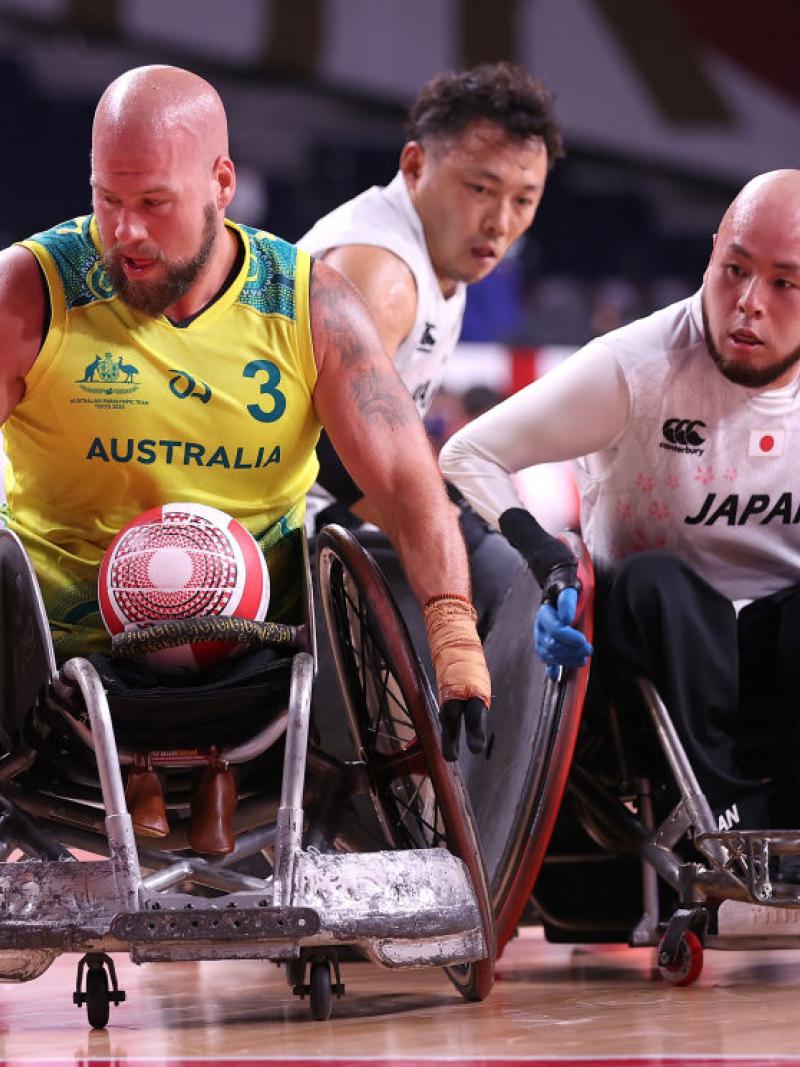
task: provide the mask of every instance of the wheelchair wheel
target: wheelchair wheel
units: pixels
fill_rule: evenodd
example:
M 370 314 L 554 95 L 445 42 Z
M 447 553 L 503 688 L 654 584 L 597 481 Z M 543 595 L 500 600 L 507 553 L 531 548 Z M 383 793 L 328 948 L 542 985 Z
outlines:
M 104 967 L 88 969 L 86 976 L 86 1006 L 89 1025 L 94 1029 L 100 1029 L 106 1027 L 109 1021 L 110 1009 L 109 983 L 108 976 Z
M 681 937 L 678 947 L 677 958 L 671 963 L 659 963 L 658 968 L 661 975 L 667 982 L 678 987 L 684 987 L 694 983 L 700 975 L 703 964 L 703 945 L 697 934 L 691 930 L 686 930 Z M 663 938 L 658 948 L 660 954 L 663 943 Z
M 388 586 L 379 568 L 349 532 L 331 525 L 319 533 L 318 548 L 320 589 L 335 661 L 355 745 L 367 769 L 377 814 L 390 845 L 396 848 L 445 847 L 464 862 L 470 874 L 480 911 L 489 958 L 472 963 L 444 968 L 465 999 L 478 1000 L 486 998 L 494 982 L 494 925 L 481 853 L 469 803 L 457 765 L 444 761 L 435 699 Z
M 316 960 L 311 963 L 310 972 L 310 1009 L 313 1018 L 318 1021 L 325 1021 L 330 1018 L 332 1007 L 332 984 L 330 966 L 327 960 Z
M 494 697 L 489 719 L 490 738 L 485 754 L 462 754 L 461 763 L 483 844 L 497 931 L 498 956 L 515 932 L 541 870 L 565 789 L 577 737 L 590 667 L 569 671 L 556 683 L 549 680 L 531 645 L 531 628 L 541 600 L 540 589 L 526 568 L 517 578 L 484 645 L 493 681 Z M 576 622 L 591 641 L 594 579 L 590 558 L 578 536 L 565 534 L 562 538 L 578 559 L 582 590 Z M 519 739 L 524 736 L 528 744 L 520 748 Z

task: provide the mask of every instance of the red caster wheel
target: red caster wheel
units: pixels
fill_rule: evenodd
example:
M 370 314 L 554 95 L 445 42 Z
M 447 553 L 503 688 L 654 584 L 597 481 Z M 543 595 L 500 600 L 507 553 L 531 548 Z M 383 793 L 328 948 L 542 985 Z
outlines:
M 659 957 L 658 968 L 663 978 L 671 984 L 677 986 L 687 986 L 696 981 L 702 969 L 703 963 L 703 946 L 699 937 L 691 930 L 686 930 L 682 935 L 679 943 L 677 957 L 671 964 L 660 961 L 664 943 L 664 937 L 659 944 Z

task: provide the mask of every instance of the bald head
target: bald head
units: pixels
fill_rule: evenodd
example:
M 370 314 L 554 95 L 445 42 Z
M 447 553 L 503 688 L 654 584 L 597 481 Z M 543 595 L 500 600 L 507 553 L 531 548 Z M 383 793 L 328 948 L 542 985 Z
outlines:
M 221 99 L 212 86 L 192 72 L 168 66 L 149 66 L 131 70 L 114 81 L 105 91 L 96 109 L 92 141 L 92 171 L 93 205 L 104 253 L 104 263 L 114 289 L 129 304 L 153 316 L 171 308 L 177 318 L 187 317 L 214 296 L 232 268 L 238 247 L 235 235 L 225 229 L 224 217 L 235 191 L 235 171 L 228 154 L 227 122 Z
M 734 232 L 756 225 L 776 225 L 784 230 L 787 235 L 797 240 L 800 247 L 800 169 L 781 169 L 758 175 L 744 186 L 725 212 L 719 227 L 719 238 L 724 239 Z
M 206 81 L 190 71 L 170 66 L 145 66 L 128 71 L 111 83 L 102 95 L 95 113 L 92 139 L 94 152 L 100 146 L 122 138 L 148 141 L 166 136 L 188 142 L 208 161 L 228 155 L 227 121 L 223 104 L 216 90 Z
M 704 330 L 708 351 L 721 373 L 735 384 L 758 389 L 777 388 L 795 381 L 800 360 L 800 170 L 784 169 L 761 174 L 746 184 L 725 212 L 714 241 L 712 254 L 705 274 L 702 295 Z

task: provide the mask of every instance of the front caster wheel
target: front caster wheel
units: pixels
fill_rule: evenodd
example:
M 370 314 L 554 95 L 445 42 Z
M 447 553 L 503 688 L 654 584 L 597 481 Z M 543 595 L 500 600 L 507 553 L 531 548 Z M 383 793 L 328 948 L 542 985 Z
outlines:
M 105 1028 L 108 1023 L 110 1012 L 109 985 L 107 975 L 104 967 L 88 971 L 86 982 L 86 1004 L 88 1021 L 91 1027 L 95 1029 Z
M 330 1018 L 332 1007 L 332 986 L 330 965 L 327 960 L 317 960 L 312 962 L 310 970 L 310 987 L 309 996 L 311 1013 L 313 1018 L 318 1021 L 325 1021 Z
M 87 954 L 79 961 L 73 1002 L 78 1006 L 86 1005 L 88 1022 L 93 1029 L 101 1029 L 108 1025 L 111 1003 L 117 1005 L 126 999 L 126 993 L 119 989 L 114 964 L 110 956 L 104 953 L 93 952 Z M 81 987 L 85 971 L 85 992 Z
M 664 939 L 659 944 L 659 951 L 658 965 L 660 973 L 665 980 L 674 986 L 687 986 L 695 982 L 701 972 L 703 964 L 703 946 L 699 937 L 691 930 L 686 930 L 682 935 L 679 942 L 676 957 L 670 961 L 662 960 Z

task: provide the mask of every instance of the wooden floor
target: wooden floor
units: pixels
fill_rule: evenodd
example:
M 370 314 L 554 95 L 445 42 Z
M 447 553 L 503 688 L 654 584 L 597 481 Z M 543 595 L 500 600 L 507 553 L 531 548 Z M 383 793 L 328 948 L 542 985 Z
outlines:
M 528 929 L 510 945 L 498 969 L 498 981 L 490 998 L 482 1004 L 466 1004 L 439 971 L 388 972 L 363 962 L 343 965 L 347 996 L 334 1003 L 334 1015 L 327 1024 L 311 1021 L 306 1003 L 290 995 L 281 970 L 262 962 L 134 965 L 125 956 L 116 959 L 121 986 L 127 990 L 128 1002 L 113 1010 L 108 1031 L 89 1031 L 83 1011 L 70 1003 L 77 957 L 63 956 L 40 978 L 30 983 L 0 987 L 0 1060 L 13 1063 L 48 1060 L 78 1065 L 96 1059 L 123 1062 L 145 1056 L 163 1064 L 197 1057 L 216 1061 L 269 1058 L 280 1060 L 319 1058 L 333 1063 L 360 1060 L 422 1062 L 437 1058 L 499 1060 L 615 1061 L 619 1059 L 691 1062 L 691 1058 L 735 1063 L 797 1062 L 800 1051 L 800 951 L 709 953 L 699 982 L 688 990 L 669 987 L 652 974 L 653 950 L 546 945 L 537 930 Z

